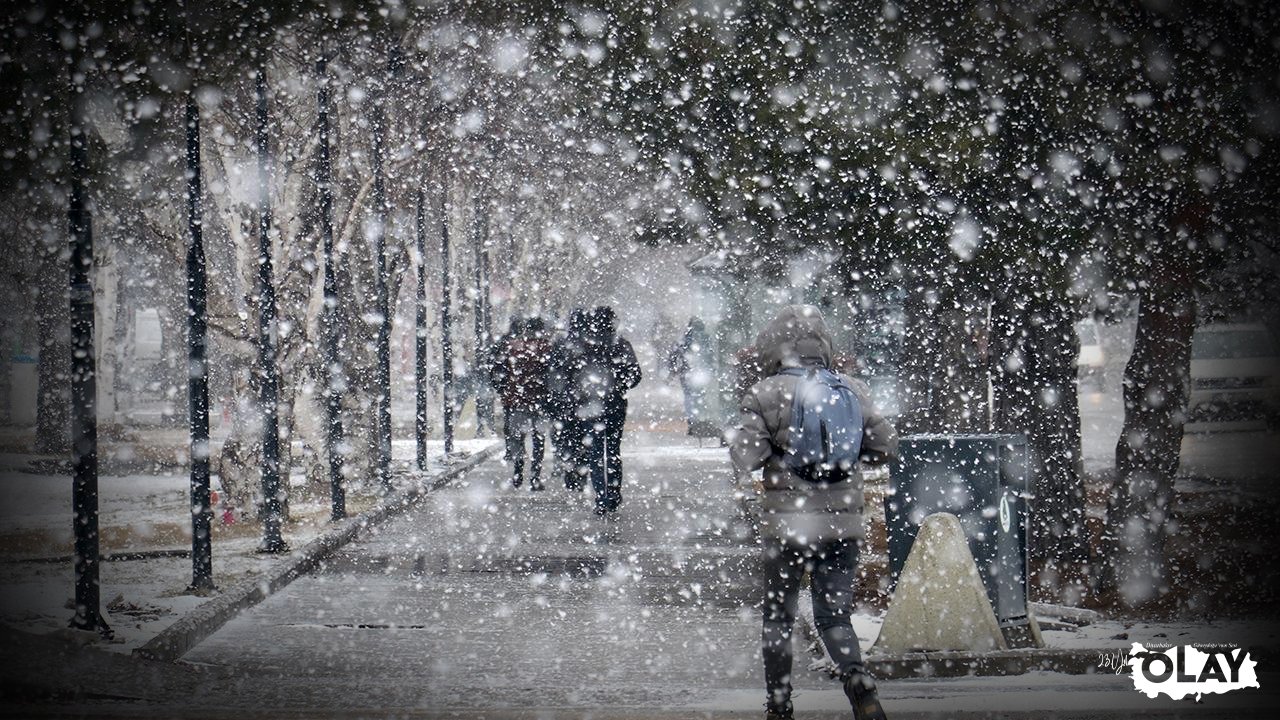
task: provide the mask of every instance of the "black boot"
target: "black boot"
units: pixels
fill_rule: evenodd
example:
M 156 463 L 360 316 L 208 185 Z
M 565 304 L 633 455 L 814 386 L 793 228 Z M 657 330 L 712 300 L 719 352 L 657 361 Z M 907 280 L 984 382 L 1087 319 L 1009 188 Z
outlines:
M 855 671 L 846 676 L 843 681 L 844 691 L 852 706 L 855 720 L 887 720 L 877 694 L 875 683 L 871 676 L 864 671 Z

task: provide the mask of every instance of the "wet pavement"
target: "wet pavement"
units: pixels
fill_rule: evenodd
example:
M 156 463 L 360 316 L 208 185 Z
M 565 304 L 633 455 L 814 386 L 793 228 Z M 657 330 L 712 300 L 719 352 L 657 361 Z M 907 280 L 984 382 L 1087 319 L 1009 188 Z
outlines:
M 17 716 L 266 718 L 271 717 L 649 718 L 757 718 L 764 715 L 754 548 L 747 518 L 729 482 L 728 454 L 721 448 L 673 433 L 629 433 L 623 504 L 615 519 L 596 518 L 590 490 L 579 494 L 552 481 L 543 492 L 511 487 L 501 462 L 489 461 L 422 498 L 415 506 L 367 530 L 308 573 L 230 621 L 172 664 L 113 657 L 109 664 L 23 637 L 31 646 L 13 647 L 12 661 L 27 661 L 18 686 L 0 692 L 0 710 L 16 708 Z M 922 678 L 881 682 L 881 697 L 893 717 L 1045 717 L 1105 718 L 1138 716 L 1267 717 L 1278 687 L 1273 673 L 1261 676 L 1263 691 L 1236 692 L 1198 704 L 1146 698 L 1122 675 L 1035 672 L 1012 677 Z M 848 705 L 835 681 L 811 668 L 802 632 L 797 632 L 795 679 L 797 718 L 848 718 Z M 38 697 L 49 685 L 43 668 L 67 668 L 80 679 L 51 697 Z
M 345 547 L 315 571 L 227 624 L 184 657 L 184 662 L 233 668 L 247 677 L 289 677 L 278 685 L 246 683 L 240 691 L 276 708 L 359 707 L 375 698 L 380 708 L 646 707 L 696 706 L 710 690 L 747 691 L 760 684 L 757 596 L 752 570 L 756 553 L 747 522 L 730 485 L 725 450 L 678 435 L 633 433 L 625 457 L 624 502 L 615 517 L 596 518 L 590 489 L 580 494 L 552 481 L 540 493 L 511 487 L 501 462 L 491 461 Z M 800 670 L 797 687 L 836 687 L 824 674 Z

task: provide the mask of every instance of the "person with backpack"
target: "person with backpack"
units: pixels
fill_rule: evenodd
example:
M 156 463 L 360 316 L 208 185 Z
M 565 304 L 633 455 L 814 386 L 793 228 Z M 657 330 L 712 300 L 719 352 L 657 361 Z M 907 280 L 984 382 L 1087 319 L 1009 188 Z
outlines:
M 641 370 L 631 343 L 616 334 L 616 313 L 610 306 L 598 306 L 590 313 L 582 354 L 575 364 L 569 388 L 575 421 L 579 422 L 580 444 L 578 472 L 580 478 L 589 477 L 594 491 L 597 516 L 605 517 L 616 511 L 621 501 L 622 473 L 621 444 L 627 409 L 626 393 L 641 381 Z
M 491 373 L 493 383 L 502 401 L 504 413 L 504 431 L 506 458 L 512 469 L 511 484 L 517 488 L 522 486 L 526 439 L 531 438 L 530 471 L 530 490 L 542 491 L 541 468 L 544 452 L 544 430 L 547 401 L 547 363 L 550 347 L 541 318 L 534 317 L 526 320 L 513 319 L 510 332 L 501 339 L 495 349 Z
M 857 720 L 885 719 L 873 680 L 864 667 L 851 620 L 859 546 L 865 536 L 863 490 L 860 470 L 864 464 L 887 463 L 897 456 L 898 433 L 871 403 L 866 385 L 832 371 L 832 338 L 819 310 L 811 305 L 793 305 L 782 310 L 759 335 L 755 343 L 763 377 L 740 398 L 739 423 L 731 434 L 730 455 L 739 483 L 760 469 L 763 476 L 753 483 L 759 489 L 763 584 L 762 651 L 767 694 L 766 719 L 791 719 L 792 632 L 800 583 L 808 570 L 816 628 L 838 671 Z
M 562 475 L 566 489 L 581 491 L 585 488 L 578 471 L 582 432 L 582 423 L 576 417 L 571 383 L 584 356 L 586 337 L 588 330 L 588 314 L 583 308 L 575 308 L 571 312 L 563 334 L 552 343 L 548 365 L 548 415 L 552 425 L 552 435 L 557 471 Z

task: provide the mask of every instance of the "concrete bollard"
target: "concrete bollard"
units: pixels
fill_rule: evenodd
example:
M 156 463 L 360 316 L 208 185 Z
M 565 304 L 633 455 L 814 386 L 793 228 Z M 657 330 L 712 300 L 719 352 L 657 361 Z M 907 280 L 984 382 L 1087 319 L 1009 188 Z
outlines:
M 959 520 L 956 516 L 948 513 L 935 513 L 924 520 L 901 573 L 878 638 L 872 649 L 873 653 L 900 654 L 910 652 L 954 651 L 974 651 L 981 652 L 1008 649 Z

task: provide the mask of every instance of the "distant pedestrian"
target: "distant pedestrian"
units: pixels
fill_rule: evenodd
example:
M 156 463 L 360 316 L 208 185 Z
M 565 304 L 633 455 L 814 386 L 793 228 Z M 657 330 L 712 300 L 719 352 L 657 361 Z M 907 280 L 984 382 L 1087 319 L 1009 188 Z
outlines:
M 758 482 L 761 511 L 760 529 L 764 582 L 762 646 L 767 696 L 767 719 L 792 719 L 792 633 L 800 584 L 807 571 L 810 580 L 814 625 L 835 664 L 857 720 L 884 719 L 874 682 L 864 667 L 851 620 L 859 545 L 865 536 L 863 487 L 859 470 L 864 463 L 886 463 L 897 455 L 898 434 L 871 403 L 865 385 L 830 371 L 833 356 L 831 336 L 817 307 L 795 304 L 784 309 L 758 336 L 755 344 L 763 377 L 742 396 L 738 425 L 732 433 L 731 456 L 739 482 L 761 468 L 764 472 Z
M 710 338 L 702 320 L 696 316 L 690 318 L 687 329 L 681 338 L 669 351 L 667 357 L 667 367 L 671 374 L 678 378 L 684 397 L 684 412 L 688 428 L 688 434 L 700 436 L 719 436 L 719 430 L 711 420 L 707 405 L 708 392 L 714 392 L 714 356 Z
M 476 384 L 474 369 L 466 363 L 465 359 L 460 356 L 454 356 L 452 363 L 452 368 L 450 402 L 452 409 L 452 416 L 456 421 L 461 417 L 464 406 L 475 396 Z
M 570 385 L 585 357 L 585 344 L 588 331 L 588 314 L 583 308 L 575 308 L 571 313 L 563 335 L 553 342 L 549 357 L 548 380 L 548 414 L 552 429 L 552 439 L 557 469 L 561 473 L 566 489 L 582 491 L 586 485 L 579 474 L 577 458 L 581 455 L 582 428 L 584 424 L 576 415 L 575 401 Z
M 748 346 L 740 349 L 734 355 L 733 362 L 735 374 L 734 393 L 735 398 L 740 399 L 763 377 L 763 368 L 757 351 L 754 346 Z
M 491 374 L 495 344 L 488 340 L 477 351 L 478 360 L 475 364 L 476 370 L 472 378 L 472 384 L 475 397 L 476 421 L 476 438 L 485 437 L 486 430 L 496 434 L 497 430 L 495 420 L 495 391 Z
M 503 337 L 495 347 L 491 369 L 491 377 L 503 405 L 506 458 L 512 469 L 511 484 L 518 489 L 523 481 L 526 440 L 531 440 L 529 470 L 530 490 L 543 490 L 541 470 L 544 453 L 546 420 L 548 361 L 550 345 L 545 332 L 545 322 L 535 317 L 526 320 L 514 319 L 509 333 Z
M 627 411 L 626 393 L 641 381 L 641 370 L 631 343 L 616 334 L 616 314 L 610 306 L 599 306 L 590 313 L 581 359 L 575 365 L 569 388 L 576 418 L 581 433 L 579 454 L 576 459 L 580 478 L 589 478 L 595 493 L 596 514 L 605 516 L 616 511 L 620 503 L 623 473 L 621 446 Z

